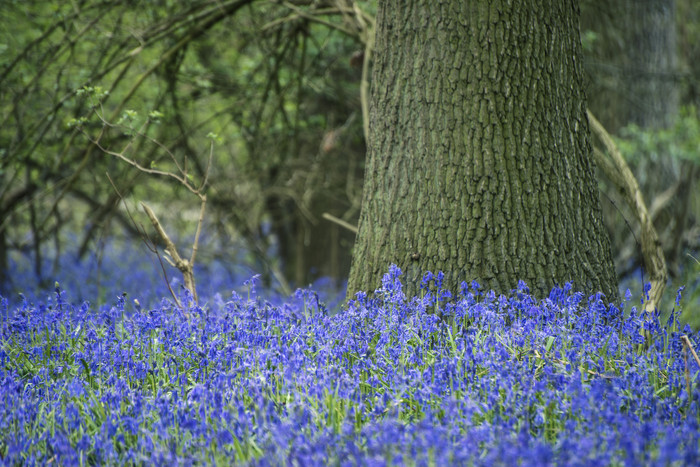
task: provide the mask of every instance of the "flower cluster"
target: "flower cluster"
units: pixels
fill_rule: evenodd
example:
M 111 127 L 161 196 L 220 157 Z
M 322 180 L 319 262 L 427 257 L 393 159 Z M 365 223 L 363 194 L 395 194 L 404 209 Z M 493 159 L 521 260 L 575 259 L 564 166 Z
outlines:
M 164 300 L 158 307 L 135 308 L 121 295 L 112 306 L 94 309 L 87 303 L 73 305 L 60 288 L 43 304 L 33 305 L 26 301 L 12 309 L 4 299 L 0 307 L 0 462 L 7 464 L 82 464 L 167 463 L 343 465 L 550 464 L 601 465 L 688 465 L 700 463 L 698 367 L 682 345 L 683 333 L 697 346 L 700 337 L 686 329 L 681 334 L 673 313 L 668 324 L 632 309 L 606 304 L 599 295 L 587 298 L 567 287 L 554 289 L 544 301 L 532 297 L 523 283 L 507 297 L 483 290 L 475 282 L 450 292 L 442 290 L 441 275 L 426 274 L 420 296 L 408 297 L 402 292 L 401 271 L 393 266 L 374 295 L 359 294 L 340 313 L 330 313 L 312 290 L 301 290 L 283 304 L 273 304 L 254 294 L 215 300 L 205 307 L 195 306 L 184 291 L 185 311 Z
M 176 291 L 183 285 L 183 278 L 177 269 L 168 265 L 161 252 L 162 267 L 157 256 L 150 251 L 145 244 L 134 242 L 128 243 L 112 239 L 106 240 L 98 251 L 91 252 L 81 259 L 78 253 L 81 247 L 77 238 L 69 235 L 59 253 L 50 249 L 38 258 L 31 252 L 10 251 L 7 284 L 0 284 L 1 291 L 14 307 L 22 302 L 18 299 L 20 292 L 31 301 L 40 301 L 51 292 L 56 281 L 77 300 L 88 300 L 94 304 L 110 303 L 113 293 L 129 292 L 144 306 L 156 306 L 162 297 L 170 295 L 168 284 Z M 233 284 L 240 286 L 239 291 L 245 293 L 248 288 L 245 279 L 265 266 L 255 262 L 254 258 L 244 246 L 239 247 L 234 257 L 219 258 L 200 253 L 194 267 L 198 296 L 212 298 L 222 290 L 230 290 Z M 342 283 L 323 277 L 310 284 L 296 284 L 314 287 L 329 304 L 339 304 L 346 294 Z M 258 287 L 272 295 L 280 286 L 274 281 Z M 209 243 L 208 250 L 217 251 L 216 240 L 202 238 L 202 242 Z M 222 246 L 217 250 L 230 250 L 230 247 Z

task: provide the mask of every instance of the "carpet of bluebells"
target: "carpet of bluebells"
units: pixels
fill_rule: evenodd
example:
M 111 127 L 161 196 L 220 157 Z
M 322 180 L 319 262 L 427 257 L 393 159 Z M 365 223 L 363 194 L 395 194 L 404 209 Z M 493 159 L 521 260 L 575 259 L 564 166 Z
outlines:
M 5 297 L 0 305 L 0 463 L 11 465 L 195 464 L 298 465 L 551 465 L 700 465 L 699 367 L 680 339 L 685 334 L 697 348 L 700 336 L 677 326 L 677 311 L 668 322 L 640 313 L 629 297 L 615 307 L 598 295 L 588 297 L 567 287 L 554 289 L 546 300 L 534 300 L 523 283 L 507 297 L 484 291 L 472 282 L 451 293 L 441 288 L 441 275 L 426 274 L 420 297 L 406 297 L 402 291 L 400 270 L 392 266 L 374 295 L 359 294 L 339 313 L 330 313 L 312 290 L 300 290 L 286 301 L 267 301 L 254 291 L 254 279 L 247 282 L 248 291 L 215 298 L 198 307 L 183 289 L 180 309 L 164 298 L 158 305 L 141 307 L 126 295 L 117 295 L 111 305 L 96 308 L 87 303 L 71 303 L 68 291 L 58 289 L 36 305 L 27 299 L 14 306 Z

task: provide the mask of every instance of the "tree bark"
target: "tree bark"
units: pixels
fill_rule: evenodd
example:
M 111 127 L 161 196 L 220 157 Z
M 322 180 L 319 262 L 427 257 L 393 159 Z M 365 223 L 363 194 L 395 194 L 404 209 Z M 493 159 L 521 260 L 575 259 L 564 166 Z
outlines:
M 654 132 L 672 127 L 679 113 L 680 97 L 683 82 L 678 65 L 676 0 L 628 0 L 617 2 L 602 2 L 598 0 L 588 0 L 588 13 L 582 21 L 583 27 L 594 31 L 596 39 L 588 62 L 592 79 L 590 106 L 608 132 L 622 136 L 626 133 L 619 131 L 632 124 L 653 136 Z M 690 183 L 688 165 L 661 148 L 652 137 L 650 145 L 640 144 L 640 150 L 629 161 L 640 190 L 649 207 L 649 216 L 658 232 L 671 274 L 677 270 L 682 237 L 687 221 L 685 187 Z M 603 202 L 603 216 L 610 233 L 619 273 L 628 277 L 632 272 L 636 278 L 640 267 L 644 268 L 644 280 L 654 282 L 663 276 L 649 267 L 648 247 L 641 245 L 615 201 L 625 199 L 611 178 L 609 183 L 603 178 L 604 185 L 612 185 L 604 189 L 612 203 Z M 688 17 L 690 12 L 681 7 L 680 12 Z M 683 40 L 683 28 L 679 28 Z M 653 209 L 661 205 L 664 209 Z
M 589 106 L 610 134 L 617 134 L 621 128 L 633 123 L 643 128 L 663 128 L 673 125 L 678 112 L 681 77 L 677 68 L 676 0 L 626 0 L 614 2 L 595 0 L 582 0 L 584 15 L 581 22 L 583 30 L 593 32 L 595 39 L 592 43 L 587 63 L 590 75 L 589 92 Z
M 634 123 L 643 128 L 666 128 L 672 126 L 678 114 L 679 82 L 677 71 L 675 0 L 626 0 L 625 7 L 624 25 L 626 36 L 626 46 L 621 56 L 623 66 L 626 71 L 627 115 L 626 123 Z
M 392 262 L 404 271 L 408 294 L 417 292 L 423 271 L 445 272 L 444 285 L 456 291 L 461 281 L 477 280 L 483 286 L 506 294 L 523 279 L 534 293 L 545 295 L 554 285 L 572 282 L 576 288 L 591 293 L 602 291 L 610 299 L 618 298 L 617 285 L 607 234 L 601 222 L 599 196 L 594 175 L 585 103 L 577 1 L 543 1 L 386 0 L 380 3 L 377 19 L 376 50 L 370 107 L 370 135 L 361 214 L 348 287 L 349 299 L 359 290 L 373 291 Z
M 9 285 L 9 279 L 8 274 L 9 268 L 8 249 L 6 237 L 6 231 L 4 227 L 0 226 L 0 291 L 6 294 L 10 294 Z M 1 212 L 5 210 L 0 211 Z

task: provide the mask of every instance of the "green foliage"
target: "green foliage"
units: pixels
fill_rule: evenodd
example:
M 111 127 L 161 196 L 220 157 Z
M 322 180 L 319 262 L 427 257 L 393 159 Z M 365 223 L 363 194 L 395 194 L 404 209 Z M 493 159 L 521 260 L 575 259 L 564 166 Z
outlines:
M 581 33 L 581 39 L 583 50 L 589 53 L 592 52 L 595 44 L 598 39 L 598 35 L 595 31 L 587 30 Z
M 661 155 L 667 155 L 677 159 L 691 161 L 696 164 L 700 164 L 700 120 L 698 116 L 698 111 L 695 106 L 688 106 L 682 108 L 674 125 L 667 129 L 643 129 L 634 124 L 626 127 L 621 131 L 621 137 L 617 139 L 620 150 L 627 159 L 635 162 L 647 157 L 658 159 Z
M 625 158 L 636 171 L 636 176 L 662 242 L 672 276 L 661 308 L 671 310 L 673 301 L 672 291 L 686 286 L 686 294 L 692 306 L 682 319 L 696 329 L 700 329 L 700 265 L 693 258 L 697 256 L 698 243 L 692 234 L 697 223 L 700 192 L 696 189 L 698 176 L 692 177 L 693 170 L 697 175 L 700 164 L 700 121 L 696 106 L 686 106 L 681 109 L 673 126 L 663 129 L 643 129 L 635 125 L 630 125 L 622 129 L 616 141 L 621 152 Z M 686 177 L 688 186 L 683 190 L 676 191 L 673 199 L 659 202 L 656 198 L 663 198 L 663 190 L 677 189 Z M 632 287 L 641 292 L 640 276 L 635 272 L 635 276 L 624 281 L 626 286 L 630 286 L 630 282 L 636 282 Z M 629 237 L 629 228 L 624 228 L 624 236 Z M 656 203 L 664 207 L 653 210 Z M 637 250 L 641 251 L 637 243 Z
M 118 233 L 136 234 L 130 220 L 121 210 L 107 172 L 122 196 L 166 204 L 164 222 L 181 232 L 191 231 L 181 212 L 191 209 L 189 197 L 170 182 L 146 177 L 113 155 L 122 153 L 143 167 L 175 172 L 175 159 L 189 179 L 201 180 L 207 170 L 211 140 L 218 142 L 208 179 L 208 215 L 222 239 L 247 240 L 253 256 L 268 269 L 276 265 L 272 253 L 286 255 L 291 269 L 296 256 L 290 246 L 274 249 L 260 225 L 265 223 L 295 246 L 309 237 L 309 229 L 325 227 L 320 214 L 330 210 L 353 222 L 359 200 L 364 149 L 360 119 L 352 120 L 351 115 L 360 114 L 358 70 L 351 67 L 348 58 L 359 48 L 356 37 L 338 29 L 346 21 L 340 12 L 305 4 L 306 18 L 289 5 L 259 1 L 234 9 L 242 1 L 214 7 L 208 1 L 186 2 L 122 2 L 85 1 L 77 5 L 56 0 L 41 2 L 0 2 L 0 184 L 0 254 L 4 249 L 41 252 L 47 242 L 59 243 L 66 230 L 80 233 L 80 255 L 96 247 L 101 237 Z M 345 130 L 328 152 L 318 150 L 325 134 L 341 127 Z M 359 7 L 372 11 L 373 2 L 358 2 Z M 314 238 L 330 239 L 324 231 Z M 312 253 L 322 248 L 304 245 Z M 297 270 L 309 270 L 308 262 Z

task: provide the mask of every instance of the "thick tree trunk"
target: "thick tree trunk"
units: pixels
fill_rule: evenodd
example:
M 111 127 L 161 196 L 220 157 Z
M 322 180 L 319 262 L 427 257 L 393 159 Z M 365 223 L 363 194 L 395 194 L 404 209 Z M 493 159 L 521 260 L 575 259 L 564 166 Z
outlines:
M 598 192 L 593 170 L 582 82 L 582 66 L 576 1 L 543 1 L 387 0 L 380 3 L 377 20 L 376 51 L 371 100 L 369 149 L 361 214 L 348 287 L 349 298 L 358 290 L 373 291 L 392 262 L 404 271 L 409 294 L 416 291 L 423 271 L 445 272 L 445 285 L 455 290 L 462 281 L 478 280 L 482 286 L 508 293 L 522 279 L 537 293 L 545 294 L 556 284 L 572 281 L 576 288 L 590 292 L 602 291 L 610 298 L 617 298 L 617 285 L 607 235 L 601 222 Z

